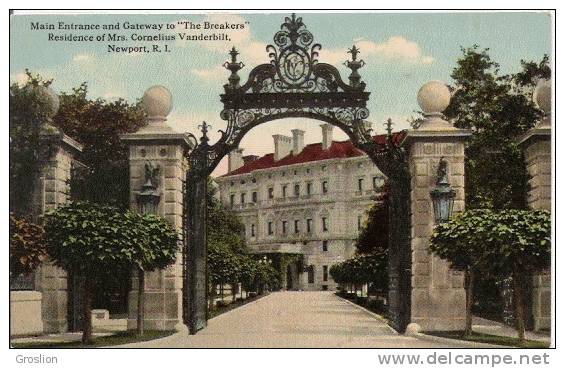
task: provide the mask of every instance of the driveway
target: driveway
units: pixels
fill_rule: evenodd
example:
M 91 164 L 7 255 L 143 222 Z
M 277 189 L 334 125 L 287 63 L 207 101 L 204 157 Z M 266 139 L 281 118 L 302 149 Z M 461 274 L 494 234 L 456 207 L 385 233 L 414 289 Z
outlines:
M 336 296 L 330 292 L 276 292 L 267 296 L 210 320 L 207 328 L 192 336 L 184 332 L 175 334 L 162 339 L 120 346 L 120 347 L 169 348 L 354 348 L 384 348 L 449 347 L 443 343 L 422 340 L 398 334 L 383 321 L 364 310 Z

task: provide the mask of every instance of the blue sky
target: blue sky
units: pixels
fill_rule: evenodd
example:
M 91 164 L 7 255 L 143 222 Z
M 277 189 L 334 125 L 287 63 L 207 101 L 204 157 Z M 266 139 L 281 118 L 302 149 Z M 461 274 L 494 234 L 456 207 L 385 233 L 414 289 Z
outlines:
M 12 81 L 21 81 L 25 67 L 55 80 L 52 87 L 57 91 L 68 90 L 84 81 L 89 82 L 90 96 L 112 99 L 120 97 L 133 101 L 142 96 L 145 89 L 154 84 L 162 84 L 171 90 L 175 104 L 168 123 L 176 130 L 195 132 L 198 124 L 205 119 L 215 130 L 223 128 L 219 96 L 230 72 L 220 67 L 227 58 L 227 52 L 234 43 L 241 51 L 240 59 L 247 65 L 240 73 L 243 82 L 253 66 L 269 60 L 265 50 L 287 13 L 269 14 L 189 15 L 183 14 L 121 15 L 17 15 L 11 17 L 10 76 Z M 549 13 L 492 12 L 472 13 L 383 13 L 327 14 L 301 13 L 303 21 L 323 48 L 319 60 L 338 66 L 345 80 L 348 74 L 342 63 L 348 56 L 345 51 L 354 43 L 361 48 L 361 57 L 367 64 L 360 72 L 371 94 L 369 105 L 373 127 L 380 133 L 386 117 L 392 117 L 397 129 L 407 128 L 406 119 L 417 111 L 416 94 L 420 86 L 430 80 L 451 81 L 449 75 L 461 53 L 460 46 L 468 47 L 474 44 L 490 49 L 491 58 L 500 63 L 502 72 L 514 72 L 520 68 L 520 59 L 539 60 L 545 54 L 551 54 L 551 19 Z M 106 51 L 106 43 L 84 43 L 46 42 L 46 32 L 30 30 L 30 22 L 61 22 L 85 23 L 147 22 L 168 23 L 180 20 L 249 22 L 244 30 L 229 32 L 232 42 L 190 42 L 172 41 L 169 54 L 140 54 L 134 55 L 112 54 Z M 300 127 L 306 130 L 306 143 L 320 141 L 320 130 L 315 122 L 294 119 L 270 123 L 253 129 L 241 144 L 246 153 L 261 154 L 272 151 L 272 133 L 289 134 L 291 129 Z M 346 139 L 336 128 L 334 138 Z M 223 163 L 218 173 L 225 169 Z M 133 32 L 120 31 L 125 35 Z

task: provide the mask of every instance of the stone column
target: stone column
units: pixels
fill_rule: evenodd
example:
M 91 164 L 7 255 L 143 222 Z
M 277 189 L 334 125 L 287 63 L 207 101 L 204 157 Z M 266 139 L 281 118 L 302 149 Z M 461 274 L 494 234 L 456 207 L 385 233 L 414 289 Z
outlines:
M 146 91 L 143 97 L 143 105 L 147 113 L 148 125 L 135 133 L 125 135 L 121 138 L 129 145 L 130 192 L 131 209 L 138 210 L 137 196 L 146 180 L 145 169 L 146 162 L 159 169 L 159 177 L 156 184 L 161 196 L 156 213 L 163 217 L 177 229 L 180 237 L 182 236 L 183 202 L 183 190 L 187 164 L 186 155 L 189 145 L 186 135 L 174 132 L 165 122 L 172 107 L 172 96 L 166 88 L 161 86 L 153 86 Z M 146 329 L 164 330 L 183 329 L 182 318 L 182 251 L 180 242 L 176 263 L 165 269 L 146 273 L 145 278 L 145 314 L 144 325 Z M 132 274 L 132 284 L 128 302 L 128 329 L 135 329 L 137 324 L 137 310 L 138 286 L 137 269 Z
M 411 178 L 411 227 L 412 269 L 411 288 L 411 322 L 419 326 L 409 326 L 410 331 L 414 328 L 425 331 L 442 330 L 463 330 L 465 323 L 465 301 L 464 274 L 451 270 L 449 263 L 429 253 L 429 240 L 435 224 L 435 220 L 430 192 L 435 187 L 439 162 L 442 157 L 447 163 L 448 181 L 456 192 L 453 211 L 458 212 L 464 210 L 464 140 L 472 133 L 468 131 L 455 128 L 443 118 L 442 112 L 450 103 L 450 93 L 445 84 L 441 82 L 433 81 L 423 85 L 418 94 L 418 101 L 424 113 L 424 118 L 419 128 L 409 131 L 403 145 L 409 154 L 408 161 Z
M 34 195 L 34 207 L 38 216 L 68 202 L 70 198 L 70 183 L 72 163 L 77 154 L 82 150 L 82 146 L 71 138 L 61 133 L 58 129 L 47 124 L 42 135 L 42 140 L 45 149 L 44 158 L 41 163 L 41 172 Z M 44 333 L 57 333 L 66 332 L 68 327 L 67 312 L 68 301 L 67 272 L 46 260 L 36 273 L 36 280 L 37 290 L 42 293 L 42 316 Z
M 534 94 L 534 101 L 545 114 L 542 120 L 518 141 L 524 152 L 527 169 L 530 176 L 530 188 L 527 199 L 529 207 L 533 209 L 542 209 L 551 211 L 551 187 L 552 183 L 551 176 L 552 163 L 551 158 L 551 86 L 549 81 L 543 80 L 536 86 Z M 547 329 L 551 328 L 551 269 L 533 276 L 532 291 L 532 309 L 534 330 Z

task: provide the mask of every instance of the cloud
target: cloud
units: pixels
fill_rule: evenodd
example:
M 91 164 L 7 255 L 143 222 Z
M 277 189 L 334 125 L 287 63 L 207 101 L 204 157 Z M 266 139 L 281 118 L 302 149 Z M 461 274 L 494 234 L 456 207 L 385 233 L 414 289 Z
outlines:
M 191 74 L 192 74 L 205 81 L 210 81 L 227 80 L 227 76 L 229 76 L 229 72 L 221 66 L 217 66 L 209 69 L 197 69 L 195 68 L 190 70 Z
M 393 36 L 380 43 L 362 38 L 355 39 L 354 42 L 361 51 L 361 57 L 367 61 L 369 58 L 378 58 L 385 61 L 392 62 L 402 62 L 412 64 L 430 64 L 434 62 L 434 58 L 428 55 L 424 55 L 419 45 L 415 42 L 407 39 L 401 36 Z M 348 57 L 346 48 L 340 48 L 336 49 L 321 49 L 319 60 L 333 64 L 343 63 Z
M 197 35 L 201 33 L 207 35 L 222 33 L 226 34 L 229 40 L 207 41 L 186 41 L 180 40 L 177 36 L 176 46 L 183 48 L 190 44 L 196 45 L 214 53 L 223 55 L 227 61 L 229 57 L 228 53 L 233 45 L 239 53 L 237 60 L 243 62 L 246 66 L 251 67 L 260 64 L 269 62 L 269 58 L 266 49 L 266 43 L 257 40 L 252 37 L 251 27 L 243 16 L 235 14 L 227 14 L 215 13 L 207 15 L 199 24 L 203 24 L 207 22 L 211 24 L 223 24 L 227 22 L 231 24 L 242 24 L 244 29 L 228 30 L 224 30 L 204 29 L 180 31 L 192 35 Z M 212 68 L 192 69 L 191 73 L 205 80 L 211 80 L 226 79 L 228 74 L 225 69 L 216 66 Z M 180 33 L 177 29 L 174 33 Z M 246 74 L 243 70 L 241 75 Z
M 75 62 L 79 63 L 86 62 L 91 62 L 94 58 L 94 56 L 90 54 L 77 54 L 73 56 L 72 61 Z

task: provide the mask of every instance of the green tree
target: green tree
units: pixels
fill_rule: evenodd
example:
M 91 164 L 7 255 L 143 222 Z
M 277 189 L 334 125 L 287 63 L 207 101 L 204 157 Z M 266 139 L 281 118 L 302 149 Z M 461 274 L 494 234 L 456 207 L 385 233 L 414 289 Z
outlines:
M 481 237 L 485 235 L 484 229 L 489 225 L 491 210 L 469 210 L 458 214 L 448 222 L 438 224 L 435 228 L 430 240 L 430 250 L 442 259 L 449 261 L 452 269 L 465 272 L 466 308 L 466 313 L 465 336 L 470 336 L 472 333 L 472 308 L 474 300 L 474 288 L 476 275 L 480 273 L 481 261 L 484 261 L 485 244 L 485 240 Z
M 83 318 L 82 317 L 83 329 L 82 340 L 84 344 L 92 344 L 91 304 L 96 275 L 102 272 L 111 272 L 112 269 L 126 267 L 131 264 L 133 253 L 128 243 L 129 239 L 124 237 L 122 223 L 121 214 L 111 207 L 82 202 L 76 202 L 56 209 L 46 214 L 44 220 L 44 226 L 46 234 L 47 252 L 56 265 L 71 273 L 76 273 L 84 278 Z
M 87 202 L 74 202 L 46 213 L 44 220 L 47 253 L 54 263 L 68 272 L 74 273 L 84 278 L 83 318 L 83 333 L 82 340 L 84 344 L 92 343 L 91 305 L 94 286 L 102 272 L 109 276 L 113 271 L 135 266 L 145 271 L 164 267 L 175 260 L 177 248 L 177 234 L 165 220 L 152 215 L 140 215 L 130 212 L 123 213 L 116 208 Z M 142 291 L 139 300 L 144 296 Z
M 363 254 L 379 253 L 388 249 L 389 233 L 389 211 L 388 209 L 389 195 L 388 183 L 386 183 L 383 189 L 378 195 L 375 202 L 370 208 L 367 213 L 367 220 L 363 226 L 356 242 L 357 254 Z
M 144 296 L 145 292 L 145 273 L 164 268 L 174 263 L 179 249 L 178 244 L 178 235 L 175 229 L 164 219 L 152 214 L 147 214 L 143 215 L 129 211 L 123 214 L 123 219 L 122 228 L 126 231 L 122 234 L 123 239 L 132 250 L 131 260 L 138 270 L 138 297 L 137 320 L 137 334 L 144 335 L 145 300 Z
M 122 99 L 114 101 L 106 101 L 100 98 L 94 99 L 88 98 L 88 87 L 86 81 L 77 88 L 73 88 L 70 93 L 64 92 L 60 94 L 60 107 L 53 119 L 53 124 L 60 128 L 64 133 L 75 139 L 83 145 L 83 151 L 81 155 L 81 162 L 86 165 L 87 169 L 80 170 L 75 173 L 71 189 L 75 198 L 103 204 L 110 204 L 126 210 L 129 206 L 129 185 L 128 154 L 127 145 L 119 138 L 122 134 L 135 132 L 146 124 L 141 106 L 138 102 L 132 104 Z
M 522 71 L 515 74 L 501 74 L 499 64 L 489 58 L 488 49 L 481 50 L 476 46 L 461 49 L 463 53 L 451 75 L 454 81 L 452 101 L 444 114 L 450 119 L 454 119 L 456 126 L 460 128 L 473 129 L 473 134 L 466 151 L 466 204 L 468 208 L 516 208 L 521 209 L 526 208 L 526 198 L 528 177 L 522 152 L 517 146 L 517 137 L 533 126 L 540 117 L 540 112 L 534 105 L 531 98 L 533 86 L 539 78 L 548 78 L 550 74 L 547 55 L 539 63 L 522 61 Z
M 388 273 L 387 265 L 388 259 L 386 251 L 376 253 L 359 255 L 331 266 L 329 271 L 330 275 L 334 281 L 340 284 L 349 284 L 353 285 L 372 284 L 378 285 L 385 289 L 388 282 Z
M 52 81 L 43 79 L 39 76 L 33 76 L 27 69 L 28 81 L 23 87 L 15 83 L 10 86 L 9 105 L 9 184 L 9 196 L 10 212 L 19 216 L 31 214 L 33 201 L 32 196 L 39 171 L 39 164 L 43 153 L 41 138 L 42 129 L 51 119 L 58 105 L 56 97 L 49 88 Z
M 442 258 L 451 261 L 456 268 L 479 270 L 483 273 L 500 277 L 511 275 L 513 280 L 514 296 L 514 304 L 516 315 L 516 329 L 520 340 L 524 341 L 525 320 L 524 293 L 525 278 L 532 273 L 543 271 L 549 267 L 551 260 L 551 219 L 548 211 L 536 210 L 504 210 L 496 211 L 486 209 L 466 211 L 457 216 L 448 223 L 437 226 L 432 237 L 431 250 Z
M 42 227 L 31 222 L 25 218 L 20 218 L 12 214 L 9 219 L 10 231 L 10 252 L 9 256 L 10 272 L 11 277 L 31 274 L 45 259 L 47 255 L 46 251 L 44 231 Z

